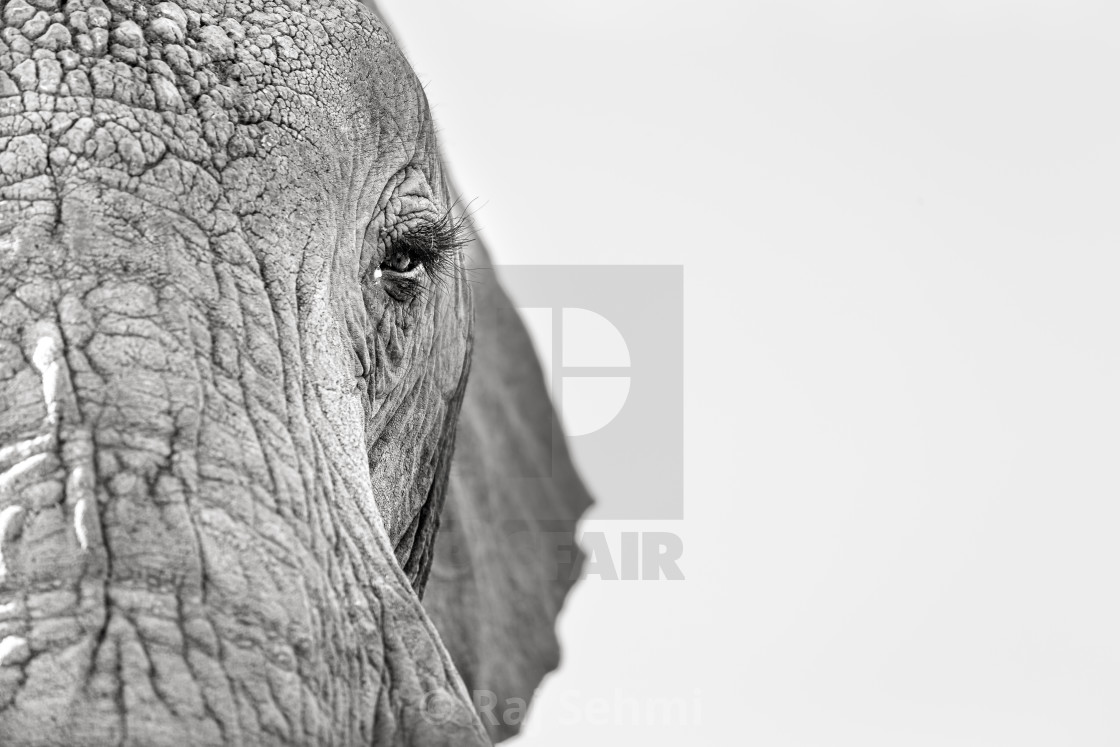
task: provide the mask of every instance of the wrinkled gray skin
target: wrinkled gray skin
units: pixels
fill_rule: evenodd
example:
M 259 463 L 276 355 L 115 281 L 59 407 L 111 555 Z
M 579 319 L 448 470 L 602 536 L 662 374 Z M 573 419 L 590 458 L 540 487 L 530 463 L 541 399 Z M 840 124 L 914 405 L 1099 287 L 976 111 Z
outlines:
M 510 735 L 517 727 L 478 717 L 466 687 L 526 699 L 558 658 L 552 625 L 580 558 L 556 569 L 541 538 L 548 532 L 569 533 L 588 500 L 564 450 L 521 325 L 472 328 L 472 296 L 459 255 L 438 285 L 421 272 L 422 292 L 409 299 L 392 273 L 374 277 L 396 239 L 448 211 L 448 191 L 423 90 L 382 23 L 355 0 L 142 3 L 117 0 L 11 0 L 4 5 L 0 61 L 0 744 L 477 744 Z M 483 281 L 474 301 L 505 302 L 500 287 Z M 548 478 L 527 483 L 504 478 L 524 468 Z M 531 542 L 506 542 L 513 531 Z

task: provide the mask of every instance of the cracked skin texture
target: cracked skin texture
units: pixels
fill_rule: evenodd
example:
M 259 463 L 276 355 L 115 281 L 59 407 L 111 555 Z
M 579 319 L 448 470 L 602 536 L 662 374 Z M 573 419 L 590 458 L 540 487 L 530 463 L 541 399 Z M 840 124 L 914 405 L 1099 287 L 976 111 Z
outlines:
M 408 65 L 377 18 L 353 0 L 146 3 L 117 0 L 11 0 L 3 6 L 0 63 L 0 744 L 257 744 L 476 744 L 487 740 L 459 676 L 418 598 L 428 572 L 471 346 L 470 299 L 461 271 L 403 303 L 373 278 L 389 235 L 447 210 L 447 191 L 424 95 Z

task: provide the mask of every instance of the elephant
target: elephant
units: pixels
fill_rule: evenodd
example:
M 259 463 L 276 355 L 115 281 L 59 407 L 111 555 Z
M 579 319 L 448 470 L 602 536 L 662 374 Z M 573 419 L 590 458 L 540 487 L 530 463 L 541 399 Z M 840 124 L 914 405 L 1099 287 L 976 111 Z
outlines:
M 114 744 L 483 745 L 516 734 L 519 722 L 494 716 L 478 699 L 525 702 L 560 659 L 554 623 L 582 563 L 573 533 L 591 498 L 569 455 L 528 336 L 447 176 L 423 88 L 381 17 L 357 0 L 171 0 L 7 0 L 0 47 L 0 744 Z

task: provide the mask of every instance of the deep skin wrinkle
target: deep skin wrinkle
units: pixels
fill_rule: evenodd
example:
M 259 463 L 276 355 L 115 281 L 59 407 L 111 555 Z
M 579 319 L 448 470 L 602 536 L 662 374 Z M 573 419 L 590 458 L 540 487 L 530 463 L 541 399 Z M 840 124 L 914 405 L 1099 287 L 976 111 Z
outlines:
M 450 207 L 424 92 L 397 47 L 375 17 L 354 0 L 319 2 L 166 3 L 13 0 L 4 6 L 0 53 L 0 663 L 0 742 L 7 744 L 472 744 L 486 741 L 464 687 L 418 598 L 428 571 L 468 367 L 472 309 L 460 263 L 416 294 L 395 294 L 392 273 L 373 279 L 406 228 L 438 221 Z

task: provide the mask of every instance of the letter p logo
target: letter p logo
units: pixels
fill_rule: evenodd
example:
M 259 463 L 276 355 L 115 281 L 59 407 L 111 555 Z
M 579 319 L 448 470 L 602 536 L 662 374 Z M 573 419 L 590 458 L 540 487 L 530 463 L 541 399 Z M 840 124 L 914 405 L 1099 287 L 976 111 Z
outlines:
M 521 266 L 500 266 L 501 281 L 534 341 L 549 391 L 576 461 L 597 493 L 597 518 L 644 519 L 683 519 L 683 268 L 679 266 Z M 479 309 L 477 314 L 508 313 L 513 310 Z

